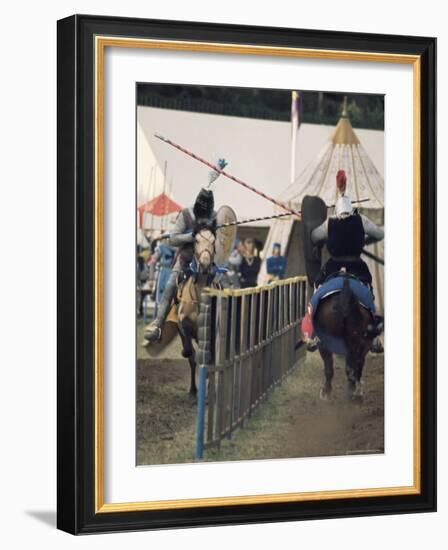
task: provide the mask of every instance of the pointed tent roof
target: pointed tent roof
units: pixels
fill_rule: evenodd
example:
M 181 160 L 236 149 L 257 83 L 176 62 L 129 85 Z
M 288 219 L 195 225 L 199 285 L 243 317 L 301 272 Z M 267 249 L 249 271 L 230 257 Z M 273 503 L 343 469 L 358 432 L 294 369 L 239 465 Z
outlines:
M 139 226 L 142 227 L 143 215 L 145 213 L 149 213 L 156 216 L 165 216 L 173 213 L 178 212 L 183 208 L 173 200 L 169 198 L 166 194 L 162 192 L 162 193 L 138 207 L 139 219 Z
M 181 206 L 177 203 L 168 197 L 165 193 L 162 193 L 142 205 L 138 208 L 139 212 L 146 212 L 157 216 L 161 216 L 177 212 L 181 210 Z
M 346 193 L 354 200 L 369 198 L 366 208 L 376 210 L 384 208 L 384 180 L 367 154 L 353 129 L 347 114 L 346 101 L 344 101 L 343 113 L 333 133 L 318 155 L 280 196 L 280 200 L 290 203 L 297 208 L 305 195 L 318 195 L 329 205 L 334 204 L 337 198 L 336 173 L 341 169 L 345 170 L 347 177 L 347 184 Z

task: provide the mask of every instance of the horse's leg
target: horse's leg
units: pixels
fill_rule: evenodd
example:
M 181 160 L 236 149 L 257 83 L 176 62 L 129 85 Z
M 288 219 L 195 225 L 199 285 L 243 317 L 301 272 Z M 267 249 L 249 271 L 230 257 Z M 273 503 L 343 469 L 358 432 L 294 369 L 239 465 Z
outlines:
M 355 376 L 356 380 L 355 385 L 355 398 L 363 399 L 363 389 L 362 376 L 365 363 L 365 359 L 368 352 L 371 346 L 371 340 L 365 342 L 361 342 L 356 365 L 356 371 Z
M 191 376 L 190 389 L 189 393 L 194 397 L 196 397 L 197 393 L 196 378 L 196 365 L 195 354 L 193 350 L 193 353 L 188 359 L 190 367 Z
M 332 389 L 332 381 L 334 373 L 333 360 L 333 354 L 327 350 L 319 347 L 320 354 L 324 363 L 325 380 L 325 384 L 320 391 L 320 395 L 321 399 L 325 400 L 331 395 Z
M 354 351 L 350 351 L 346 359 L 346 372 L 348 384 L 348 397 L 353 400 L 362 401 L 363 397 L 363 391 L 361 379 L 365 360 L 365 352 L 364 354 L 359 346 L 358 349 Z
M 191 374 L 190 394 L 195 397 L 197 393 L 196 380 L 196 365 L 195 354 L 193 344 L 193 335 L 194 325 L 192 320 L 187 317 L 182 319 L 180 324 L 182 341 L 183 346 L 182 353 L 183 357 L 187 358 L 189 362 Z
M 353 398 L 356 387 L 356 373 L 357 369 L 356 362 L 357 364 L 356 353 L 354 350 L 349 350 L 349 351 L 346 357 L 346 365 L 347 389 L 349 399 Z
M 181 324 L 182 342 L 183 343 L 182 356 L 185 358 L 189 358 L 193 355 L 194 351 L 193 344 L 192 345 L 193 339 L 193 332 L 194 326 L 192 321 L 188 317 L 182 318 Z

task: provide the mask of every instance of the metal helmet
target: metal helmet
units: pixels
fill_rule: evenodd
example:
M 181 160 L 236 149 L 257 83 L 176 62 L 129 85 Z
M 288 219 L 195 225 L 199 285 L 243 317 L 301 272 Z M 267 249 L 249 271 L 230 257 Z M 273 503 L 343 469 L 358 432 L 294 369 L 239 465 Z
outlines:
M 345 218 L 353 214 L 353 208 L 351 200 L 347 195 L 342 195 L 337 201 L 335 207 L 335 213 L 337 218 Z
M 199 193 L 194 204 L 193 209 L 196 218 L 210 218 L 213 212 L 214 208 L 214 200 L 213 191 L 202 188 Z

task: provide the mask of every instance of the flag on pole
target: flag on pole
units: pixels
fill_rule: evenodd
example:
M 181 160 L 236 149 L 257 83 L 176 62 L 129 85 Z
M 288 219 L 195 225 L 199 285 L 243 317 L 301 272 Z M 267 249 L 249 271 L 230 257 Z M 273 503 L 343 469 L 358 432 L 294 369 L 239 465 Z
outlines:
M 296 91 L 292 91 L 291 104 L 291 128 L 293 133 L 298 127 L 300 123 L 299 118 L 299 109 L 300 97 L 298 92 Z
M 292 184 L 295 180 L 295 176 L 296 168 L 295 170 L 296 148 L 297 130 L 300 123 L 299 116 L 300 97 L 298 91 L 292 91 L 291 104 L 291 169 L 290 180 Z

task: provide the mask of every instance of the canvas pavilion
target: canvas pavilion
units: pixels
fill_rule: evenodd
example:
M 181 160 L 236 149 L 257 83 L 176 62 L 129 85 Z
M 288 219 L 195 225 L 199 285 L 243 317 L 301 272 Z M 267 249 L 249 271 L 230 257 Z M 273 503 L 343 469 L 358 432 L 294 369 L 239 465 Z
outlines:
M 347 174 L 347 193 L 353 201 L 361 199 L 370 199 L 366 202 L 360 203 L 359 210 L 380 226 L 384 226 L 384 179 L 369 156 L 354 130 L 345 109 L 335 129 L 316 157 L 310 161 L 295 180 L 277 197 L 279 201 L 300 212 L 303 197 L 307 195 L 316 195 L 322 198 L 328 207 L 334 205 L 337 199 L 336 174 L 342 168 Z M 301 222 L 292 216 L 276 219 L 272 224 L 265 245 L 266 252 L 259 278 L 261 285 L 266 279 L 266 257 L 275 242 L 279 242 L 287 258 L 287 275 L 305 274 L 305 267 L 303 261 L 302 229 Z M 372 274 L 377 307 L 380 312 L 384 310 L 384 267 L 373 260 L 363 256 Z M 368 246 L 367 250 L 384 259 L 384 241 Z M 333 210 L 329 208 L 329 215 Z

